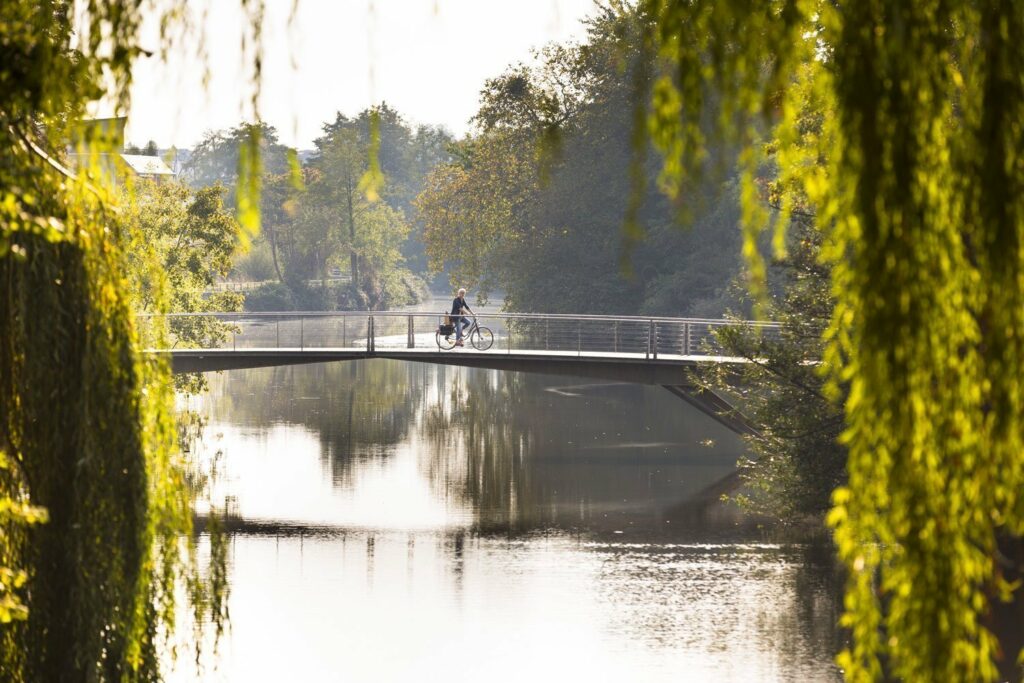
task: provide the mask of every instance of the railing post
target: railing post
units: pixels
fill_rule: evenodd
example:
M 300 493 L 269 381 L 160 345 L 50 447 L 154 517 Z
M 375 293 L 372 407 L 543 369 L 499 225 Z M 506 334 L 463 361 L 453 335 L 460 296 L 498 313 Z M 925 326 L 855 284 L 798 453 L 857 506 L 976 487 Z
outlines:
M 276 343 L 276 348 L 280 348 L 280 319 L 275 320 Z
M 657 359 L 658 347 L 658 336 L 657 323 L 653 320 L 651 321 L 652 343 L 652 355 L 654 359 Z
M 545 317 L 545 351 L 549 350 L 548 340 L 549 336 L 549 319 Z
M 690 356 L 690 325 L 688 322 L 684 324 L 684 336 L 683 355 Z
M 577 325 L 577 348 L 578 356 L 581 355 L 581 329 L 582 321 L 578 320 Z
M 613 349 L 616 354 L 619 350 L 619 330 L 618 328 L 619 324 L 617 320 L 613 324 L 613 332 L 614 338 L 613 345 Z
M 343 316 L 343 331 L 342 348 L 347 348 L 347 316 Z
M 373 315 L 368 316 L 367 332 L 367 353 L 372 353 L 374 349 L 373 348 L 373 340 L 374 336 L 373 325 Z
M 408 317 L 408 337 L 407 342 L 410 349 L 414 348 L 414 316 L 410 314 Z
M 653 346 L 653 320 L 649 321 L 648 332 L 648 342 L 645 357 L 646 359 L 650 359 L 651 353 Z
M 300 316 L 300 351 L 304 350 L 304 318 Z

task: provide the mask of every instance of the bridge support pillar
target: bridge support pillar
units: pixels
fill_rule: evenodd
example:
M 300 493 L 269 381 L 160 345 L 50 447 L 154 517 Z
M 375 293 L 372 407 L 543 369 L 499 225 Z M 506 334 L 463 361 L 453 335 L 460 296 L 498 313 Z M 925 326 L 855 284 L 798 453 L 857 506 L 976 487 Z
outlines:
M 740 413 L 727 401 L 720 395 L 709 389 L 688 385 L 663 385 L 663 387 L 732 431 L 741 435 L 761 436 L 761 432 L 750 420 Z

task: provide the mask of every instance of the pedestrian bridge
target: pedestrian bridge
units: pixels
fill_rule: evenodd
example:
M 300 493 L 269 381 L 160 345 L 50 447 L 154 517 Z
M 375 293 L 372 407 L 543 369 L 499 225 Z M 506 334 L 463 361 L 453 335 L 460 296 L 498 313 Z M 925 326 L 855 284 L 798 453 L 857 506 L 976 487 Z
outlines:
M 464 347 L 450 348 L 438 331 L 444 314 L 416 312 L 307 312 L 299 313 L 214 313 L 141 316 L 140 329 L 153 353 L 169 357 L 174 374 L 378 358 L 470 367 L 572 376 L 662 386 L 735 431 L 754 434 L 757 430 L 721 397 L 696 385 L 690 371 L 706 364 L 741 364 L 749 361 L 721 354 L 714 332 L 724 327 L 745 325 L 769 335 L 778 335 L 778 323 L 725 321 L 711 319 L 553 315 L 499 313 L 474 316 L 484 334 L 469 334 Z

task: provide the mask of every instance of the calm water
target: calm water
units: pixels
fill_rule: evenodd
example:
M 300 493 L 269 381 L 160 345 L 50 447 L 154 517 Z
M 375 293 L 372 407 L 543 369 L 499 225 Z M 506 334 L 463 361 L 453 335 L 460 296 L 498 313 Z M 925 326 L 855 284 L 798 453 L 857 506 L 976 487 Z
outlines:
M 210 416 L 202 452 L 216 473 L 211 498 L 237 515 L 229 541 L 230 627 L 215 657 L 205 657 L 199 678 L 214 681 L 825 681 L 839 678 L 831 659 L 838 648 L 836 584 L 824 551 L 798 544 L 774 544 L 712 499 L 742 451 L 737 438 L 663 389 L 374 360 L 313 366 L 233 371 L 214 378 L 212 391 L 195 406 Z M 189 681 L 198 675 L 190 662 L 179 663 L 175 678 Z

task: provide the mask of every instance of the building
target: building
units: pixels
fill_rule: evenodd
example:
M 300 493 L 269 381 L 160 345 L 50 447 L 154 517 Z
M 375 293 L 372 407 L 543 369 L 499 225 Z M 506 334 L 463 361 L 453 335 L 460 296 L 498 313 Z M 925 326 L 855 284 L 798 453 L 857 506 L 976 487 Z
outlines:
M 164 161 L 160 156 L 153 156 L 129 154 L 122 153 L 118 155 L 129 171 L 138 177 L 157 179 L 161 179 L 165 177 L 174 177 L 174 172 Z
M 112 118 L 92 119 L 83 121 L 74 132 L 68 147 L 68 159 L 74 167 L 80 168 L 88 162 L 93 163 L 116 184 L 120 184 L 127 178 L 144 178 L 159 181 L 175 177 L 175 173 L 159 155 L 125 154 L 124 131 L 127 117 L 114 117 Z

